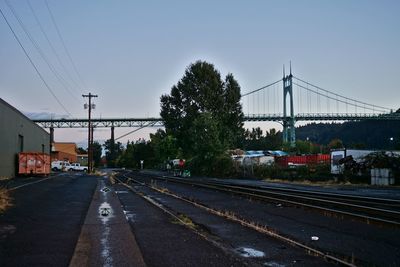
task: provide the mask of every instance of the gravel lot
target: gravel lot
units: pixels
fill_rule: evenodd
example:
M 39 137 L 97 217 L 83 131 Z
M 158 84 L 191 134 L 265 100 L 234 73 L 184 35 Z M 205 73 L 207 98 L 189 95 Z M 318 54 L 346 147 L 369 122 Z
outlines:
M 322 214 L 313 210 L 293 207 L 289 207 L 279 203 L 269 203 L 246 199 L 217 191 L 157 180 L 157 186 L 163 187 L 182 196 L 193 199 L 210 207 L 220 210 L 234 212 L 247 220 L 271 227 L 284 235 L 321 250 L 348 259 L 355 258 L 357 263 L 364 265 L 369 264 L 383 266 L 400 266 L 400 229 L 386 228 L 351 220 L 325 216 Z M 315 241 L 310 240 L 312 236 L 318 236 L 319 240 Z

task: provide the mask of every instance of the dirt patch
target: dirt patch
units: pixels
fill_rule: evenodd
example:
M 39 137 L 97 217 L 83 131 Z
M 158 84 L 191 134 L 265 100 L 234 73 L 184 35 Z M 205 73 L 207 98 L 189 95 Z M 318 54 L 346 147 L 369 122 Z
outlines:
M 8 208 L 12 207 L 12 199 L 9 194 L 8 190 L 4 189 L 5 188 L 0 188 L 0 214 L 7 210 Z

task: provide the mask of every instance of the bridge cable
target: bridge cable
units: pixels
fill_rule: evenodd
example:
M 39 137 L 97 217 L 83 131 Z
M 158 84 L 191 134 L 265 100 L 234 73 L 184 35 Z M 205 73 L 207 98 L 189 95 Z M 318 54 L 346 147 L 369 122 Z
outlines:
M 357 103 L 361 103 L 354 100 L 355 104 L 352 104 L 347 102 L 343 100 L 340 100 L 338 99 L 339 102 L 351 105 L 357 108 L 358 107 Z M 306 90 L 317 94 L 317 93 L 316 91 L 305 87 L 299 84 L 295 83 L 292 83 Z M 319 94 L 327 98 L 327 100 L 336 100 L 336 99 L 328 95 L 323 95 L 322 93 L 318 93 Z M 366 107 L 366 109 L 370 110 L 374 110 L 373 109 L 372 107 Z M 378 111 L 384 113 L 388 111 L 382 110 L 378 110 Z M 330 103 L 328 102 L 327 102 L 328 104 Z M 371 106 L 373 105 L 368 105 Z M 379 106 L 374 106 L 377 107 Z
M 282 81 L 281 79 L 275 82 L 262 87 L 249 92 L 244 94 L 242 94 L 242 97 L 249 95 L 261 90 L 276 84 L 277 83 Z
M 358 103 L 363 104 L 370 106 L 379 108 L 389 110 L 393 110 L 390 108 L 384 107 L 372 104 L 371 104 L 347 97 L 344 96 L 336 93 L 330 92 L 332 91 L 327 90 L 315 85 L 301 79 L 295 76 L 292 77 L 296 79 L 299 81 L 300 81 L 325 92 L 328 93 L 332 94 L 341 98 L 343 98 L 347 100 L 353 101 Z M 323 94 L 322 96 L 324 96 Z M 344 101 L 343 103 L 345 103 Z

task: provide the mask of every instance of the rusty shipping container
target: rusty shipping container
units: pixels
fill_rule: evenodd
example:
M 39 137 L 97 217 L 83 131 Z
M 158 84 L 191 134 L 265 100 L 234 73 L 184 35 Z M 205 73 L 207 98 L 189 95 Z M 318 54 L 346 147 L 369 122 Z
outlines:
M 51 163 L 50 159 L 50 155 L 45 153 L 31 152 L 20 152 L 18 155 L 18 160 L 19 158 L 18 165 L 18 174 L 23 175 L 47 175 L 50 173 Z
M 276 157 L 276 163 L 283 167 L 287 167 L 290 165 L 306 165 L 325 164 L 329 164 L 330 162 L 330 154 L 312 154 L 314 155 L 310 155 L 294 156 L 296 155 L 290 156 L 286 156 Z

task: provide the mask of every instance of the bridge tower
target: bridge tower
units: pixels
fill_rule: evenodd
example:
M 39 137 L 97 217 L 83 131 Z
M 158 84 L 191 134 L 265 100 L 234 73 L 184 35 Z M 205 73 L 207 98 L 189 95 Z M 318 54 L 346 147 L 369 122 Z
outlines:
M 295 134 L 295 118 L 294 113 L 293 96 L 292 77 L 291 64 L 290 66 L 290 74 L 285 76 L 285 70 L 283 67 L 283 117 L 284 115 L 283 124 L 283 142 L 285 143 L 289 143 L 291 147 L 295 147 L 296 143 L 295 142 L 296 139 Z M 288 113 L 287 100 L 287 96 L 289 93 L 290 105 L 290 109 Z M 290 111 L 290 116 L 289 114 Z

